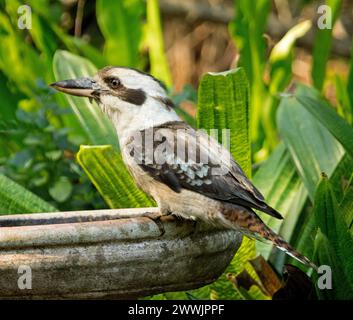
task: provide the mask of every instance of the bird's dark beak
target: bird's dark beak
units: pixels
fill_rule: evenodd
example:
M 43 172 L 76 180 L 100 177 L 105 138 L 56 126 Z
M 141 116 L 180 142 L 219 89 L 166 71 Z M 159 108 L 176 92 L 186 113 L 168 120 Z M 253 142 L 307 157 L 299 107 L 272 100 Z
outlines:
M 100 87 L 92 78 L 79 78 L 77 79 L 64 80 L 50 84 L 50 86 L 57 90 L 71 95 L 84 97 L 95 98 L 96 98 L 99 93 Z

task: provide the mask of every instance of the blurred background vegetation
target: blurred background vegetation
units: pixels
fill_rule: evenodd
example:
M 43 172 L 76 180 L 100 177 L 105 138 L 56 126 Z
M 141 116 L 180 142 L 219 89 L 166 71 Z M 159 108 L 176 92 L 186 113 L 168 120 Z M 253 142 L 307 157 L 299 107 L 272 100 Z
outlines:
M 165 82 L 181 116 L 192 125 L 207 128 L 232 128 L 235 147 L 231 151 L 271 204 L 286 216 L 283 222 L 264 217 L 265 221 L 301 251 L 320 264 L 331 264 L 338 271 L 341 288 L 319 298 L 353 298 L 353 259 L 351 250 L 353 211 L 353 67 L 351 58 L 353 29 L 353 2 L 348 0 L 311 1 L 307 0 L 95 0 L 36 0 L 30 1 L 0 0 L 0 214 L 145 206 L 154 205 L 151 200 L 134 188 L 121 162 L 114 130 L 97 108 L 86 100 L 54 93 L 47 85 L 55 80 L 93 74 L 97 69 L 107 65 L 120 65 L 138 68 L 151 73 Z M 283 265 L 285 256 L 263 244 L 256 245 L 250 240 L 243 242 L 242 248 L 225 274 L 213 285 L 191 292 L 160 295 L 154 298 L 191 298 L 268 299 L 274 295 L 262 282 L 262 271 L 273 280 L 277 277 L 266 269 L 257 267 L 269 261 L 279 271 Z M 332 29 L 317 29 L 318 7 L 321 3 L 329 5 L 332 11 Z M 18 29 L 18 7 L 24 4 L 30 4 L 32 29 Z M 202 77 L 205 73 L 229 70 L 242 67 L 224 78 L 208 76 Z M 114 182 L 106 183 L 100 174 L 102 167 L 106 173 L 109 169 Z M 109 145 L 113 148 L 87 148 L 80 145 Z M 244 278 L 253 280 L 250 286 L 244 285 Z M 260 253 L 265 260 L 255 260 Z

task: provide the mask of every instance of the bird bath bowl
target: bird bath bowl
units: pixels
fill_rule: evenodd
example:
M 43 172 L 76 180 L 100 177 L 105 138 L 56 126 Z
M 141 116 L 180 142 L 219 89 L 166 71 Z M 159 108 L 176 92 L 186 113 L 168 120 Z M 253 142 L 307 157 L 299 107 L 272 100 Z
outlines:
M 109 298 L 118 299 L 135 298 L 163 292 L 194 289 L 210 283 L 218 278 L 227 267 L 242 241 L 242 234 L 229 230 L 215 229 L 199 222 L 195 225 L 192 221 L 180 221 L 170 216 L 161 219 L 165 232 L 162 236 L 156 222 L 142 215 L 158 213 L 157 208 L 128 209 L 30 214 L 0 216 L 0 299 L 60 299 Z M 18 282 L 22 274 L 20 270 L 31 270 L 31 289 L 20 289 Z

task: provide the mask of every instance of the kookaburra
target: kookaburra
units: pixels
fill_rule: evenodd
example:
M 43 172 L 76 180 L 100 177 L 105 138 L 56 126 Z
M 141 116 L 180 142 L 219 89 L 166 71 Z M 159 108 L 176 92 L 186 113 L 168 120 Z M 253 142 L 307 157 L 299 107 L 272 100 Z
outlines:
M 173 214 L 188 219 L 200 220 L 220 226 L 237 230 L 249 236 L 269 240 L 277 247 L 306 265 L 316 269 L 313 263 L 295 250 L 285 241 L 264 224 L 253 209 L 261 211 L 282 220 L 281 215 L 274 209 L 267 205 L 262 195 L 248 179 L 229 151 L 205 133 L 195 130 L 177 115 L 162 83 L 152 76 L 134 69 L 122 67 L 106 67 L 91 78 L 83 78 L 59 81 L 50 85 L 56 89 L 68 94 L 94 99 L 116 128 L 123 159 L 138 186 L 156 200 L 162 215 Z

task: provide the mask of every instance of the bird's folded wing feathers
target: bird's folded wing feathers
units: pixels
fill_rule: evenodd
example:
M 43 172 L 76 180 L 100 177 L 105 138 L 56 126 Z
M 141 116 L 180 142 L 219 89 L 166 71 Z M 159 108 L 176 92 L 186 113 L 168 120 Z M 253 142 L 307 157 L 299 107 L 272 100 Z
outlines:
M 160 131 L 160 139 L 153 141 L 153 159 L 147 157 L 146 152 L 133 146 L 134 142 L 130 142 L 130 146 L 134 151 L 134 155 L 135 159 L 139 159 L 138 163 L 145 172 L 167 185 L 176 192 L 180 192 L 184 188 L 204 195 L 214 199 L 219 200 L 257 209 L 282 220 L 282 216 L 277 211 L 266 204 L 262 195 L 250 181 L 246 177 L 243 171 L 233 158 L 228 151 L 212 138 L 201 132 L 197 132 L 185 123 L 181 122 L 177 122 L 168 124 L 158 128 L 153 128 L 154 132 Z M 184 146 L 185 153 L 181 152 L 176 146 Z M 206 162 L 204 156 L 201 160 L 200 154 L 207 155 Z

